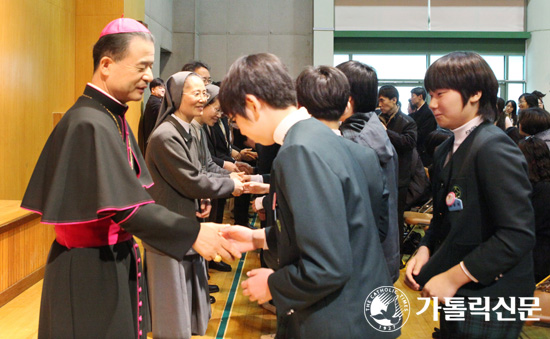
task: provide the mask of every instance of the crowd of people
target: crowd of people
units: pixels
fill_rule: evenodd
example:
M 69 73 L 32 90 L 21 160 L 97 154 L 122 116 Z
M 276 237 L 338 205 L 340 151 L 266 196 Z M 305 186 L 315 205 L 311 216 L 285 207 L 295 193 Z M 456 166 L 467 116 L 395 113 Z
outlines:
M 46 266 L 38 337 L 133 337 L 182 338 L 205 334 L 217 286 L 208 284 L 208 269 L 231 270 L 227 262 L 250 250 L 262 250 L 261 266 L 249 272 L 242 286 L 244 295 L 277 311 L 277 337 L 398 338 L 402 314 L 394 291 L 387 292 L 390 302 L 396 302 L 390 331 L 379 331 L 365 319 L 365 303 L 371 291 L 396 283 L 403 267 L 404 212 L 431 199 L 434 218 L 404 272 L 406 286 L 440 302 L 449 297 L 488 297 L 492 309 L 503 298 L 531 297 L 536 283 L 550 274 L 550 213 L 545 205 L 550 197 L 550 114 L 544 108 L 542 92 L 525 93 L 516 101 L 497 99 L 498 83 L 488 64 L 475 52 L 454 52 L 441 57 L 427 69 L 423 87 L 413 88 L 404 114 L 396 86 L 379 84 L 375 68 L 354 60 L 335 66 L 308 66 L 294 81 L 279 58 L 267 53 L 244 56 L 235 61 L 221 83 L 213 83 L 208 65 L 195 60 L 167 79 L 153 78 L 154 40 L 147 28 L 137 21 L 121 17 L 106 26 L 94 48 L 94 73 L 83 94 L 51 133 L 33 174 L 21 206 L 41 214 L 43 222 L 55 224 L 56 236 Z M 517 338 L 524 322 L 514 311 L 505 315 L 513 321 L 498 321 L 494 310 L 488 320 L 468 310 L 464 321 L 447 321 L 443 311 L 440 317 L 441 338 Z M 151 93 L 140 123 L 138 143 L 124 118 L 128 101 L 139 101 L 148 85 Z M 233 226 L 222 224 L 229 197 L 233 199 Z M 146 273 L 133 235 L 142 239 L 146 254 Z M 249 224 L 249 207 L 262 219 L 261 229 Z

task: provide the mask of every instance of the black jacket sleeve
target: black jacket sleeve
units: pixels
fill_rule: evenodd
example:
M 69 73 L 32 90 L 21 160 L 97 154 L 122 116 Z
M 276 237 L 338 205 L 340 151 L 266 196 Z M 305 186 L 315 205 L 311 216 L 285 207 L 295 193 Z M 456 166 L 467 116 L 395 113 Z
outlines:
M 200 225 L 196 219 L 191 219 L 170 211 L 166 208 L 160 205 L 154 204 L 148 204 L 132 209 L 125 210 L 117 213 L 111 217 L 115 222 L 119 223 L 123 229 L 141 239 L 156 249 L 178 260 L 182 260 L 187 252 L 195 242 L 200 229 Z

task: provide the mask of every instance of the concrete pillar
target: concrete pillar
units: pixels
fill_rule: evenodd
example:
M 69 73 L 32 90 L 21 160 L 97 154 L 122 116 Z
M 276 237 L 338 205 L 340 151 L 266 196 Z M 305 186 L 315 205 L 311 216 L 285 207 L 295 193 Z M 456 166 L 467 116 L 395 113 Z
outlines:
M 322 65 L 333 65 L 334 45 L 334 10 L 335 12 L 334 4 L 334 0 L 314 0 L 313 7 L 313 63 L 315 66 Z
M 550 91 L 550 63 L 548 59 L 550 55 L 550 22 L 547 17 L 550 13 L 550 1 L 546 0 L 531 0 L 527 2 L 526 18 L 527 30 L 531 33 L 531 37 L 526 43 L 526 88 L 527 92 L 531 92 L 536 89 L 547 95 Z M 546 102 L 550 101 L 550 96 L 546 96 Z

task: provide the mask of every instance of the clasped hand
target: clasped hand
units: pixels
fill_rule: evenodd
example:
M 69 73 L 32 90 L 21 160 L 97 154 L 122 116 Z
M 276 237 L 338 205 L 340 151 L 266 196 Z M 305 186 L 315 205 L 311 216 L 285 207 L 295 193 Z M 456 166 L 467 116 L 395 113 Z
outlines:
M 246 182 L 244 185 L 244 193 L 255 194 L 265 194 L 269 193 L 270 186 L 271 185 L 266 183 L 252 182 Z
M 455 296 L 459 288 L 472 280 L 462 271 L 461 267 L 457 264 L 448 270 L 432 277 L 423 287 L 421 293 L 422 297 L 437 297 L 439 303 L 445 303 L 445 298 L 449 298 Z M 429 249 L 425 246 L 421 246 L 415 256 L 409 260 L 406 270 L 405 284 L 414 290 L 419 290 L 420 286 L 415 280 L 414 276 L 417 276 L 420 272 L 422 268 L 428 261 L 430 257 Z
M 232 261 L 236 258 L 241 258 L 241 253 L 235 246 L 235 245 L 222 236 L 222 229 L 230 225 L 228 225 L 206 222 L 201 224 L 200 230 L 196 240 L 192 248 L 207 260 L 213 260 L 219 254 L 224 261 Z
M 268 279 L 270 275 L 275 272 L 271 269 L 265 268 L 259 268 L 247 272 L 248 279 L 242 282 L 241 286 L 243 290 L 243 295 L 248 296 L 250 301 L 256 301 L 260 304 L 265 303 L 272 299 L 268 284 Z

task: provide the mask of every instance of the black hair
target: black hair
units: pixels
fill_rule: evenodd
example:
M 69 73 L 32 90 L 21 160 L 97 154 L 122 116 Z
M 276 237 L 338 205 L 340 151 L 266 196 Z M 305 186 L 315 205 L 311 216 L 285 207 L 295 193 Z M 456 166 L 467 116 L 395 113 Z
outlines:
M 150 90 L 158 86 L 166 87 L 164 82 L 163 79 L 159 78 L 156 78 L 152 80 L 149 85 Z
M 357 61 L 347 61 L 336 66 L 336 68 L 343 72 L 346 76 L 349 82 L 351 95 L 354 105 L 353 109 L 354 113 L 359 112 L 365 113 L 373 111 L 376 109 L 378 100 L 378 80 L 376 72 L 372 67 Z
M 527 104 L 529 108 L 539 107 L 538 106 L 538 97 L 530 93 L 523 93 L 523 95 L 522 93 L 518 99 L 518 103 L 523 98 Z
M 509 102 L 510 103 L 512 104 L 513 110 L 510 114 L 512 121 L 513 125 L 516 126 L 517 126 L 518 121 L 517 116 L 517 105 L 515 101 L 513 100 L 508 100 L 507 102 L 506 100 L 505 106 L 507 106 Z
M 436 148 L 451 136 L 454 134 L 451 131 L 438 127 L 427 135 L 424 144 L 426 152 L 430 157 L 433 157 Z
M 182 68 L 181 71 L 184 71 L 193 72 L 199 68 L 204 68 L 208 70 L 210 70 L 209 66 L 205 63 L 201 61 L 197 60 L 194 60 L 190 62 L 185 64 Z
M 121 33 L 104 35 L 97 41 L 93 48 L 93 52 L 94 72 L 98 69 L 101 59 L 106 56 L 111 58 L 116 62 L 125 58 L 127 54 L 129 44 L 134 37 L 140 37 L 145 40 L 150 41 L 154 43 L 154 38 L 151 33 L 143 32 L 132 32 L 130 33 Z
M 504 131 L 506 130 L 505 123 L 506 114 L 505 114 L 504 110 L 505 102 L 503 98 L 498 97 L 497 100 L 496 112 L 497 116 L 495 121 L 495 125 L 500 128 Z
M 237 114 L 246 117 L 245 107 L 246 95 L 250 94 L 275 109 L 284 109 L 292 106 L 296 106 L 296 93 L 293 81 L 284 65 L 277 56 L 269 53 L 262 53 L 239 57 L 232 65 L 222 82 L 219 95 L 219 100 L 223 111 L 230 116 Z
M 529 135 L 534 135 L 543 131 L 550 129 L 550 113 L 541 108 L 537 107 L 531 107 L 526 109 L 520 110 L 519 118 L 519 122 L 521 129 L 521 131 Z
M 426 100 L 427 95 L 426 90 L 422 87 L 416 87 L 411 90 L 411 93 L 414 94 L 418 96 L 422 96 L 422 99 L 425 100 Z
M 439 89 L 451 89 L 460 92 L 464 106 L 471 97 L 479 92 L 482 93 L 479 102 L 479 108 L 477 114 L 487 121 L 494 121 L 496 114 L 496 105 L 498 89 L 498 82 L 493 72 L 488 64 L 479 54 L 472 52 L 452 52 L 436 60 L 428 69 L 425 76 L 424 84 L 429 93 Z
M 546 143 L 546 142 L 536 137 L 530 136 L 519 142 L 519 147 L 526 159 L 529 171 L 529 179 L 533 184 L 541 181 L 550 181 L 550 151 Z
M 385 85 L 381 86 L 378 93 L 378 97 L 382 96 L 387 98 L 391 100 L 391 99 L 396 98 L 398 103 L 399 101 L 399 93 L 395 86 L 391 85 Z
M 542 98 L 546 96 L 546 94 L 544 94 L 541 92 L 537 90 L 534 90 L 531 94 L 535 95 L 536 97 L 542 101 Z
M 350 94 L 350 86 L 344 73 L 336 68 L 329 66 L 321 66 L 315 67 L 309 66 L 299 75 L 296 81 L 296 86 L 297 98 L 299 105 L 304 106 L 314 118 L 330 121 L 338 121 L 346 109 Z

